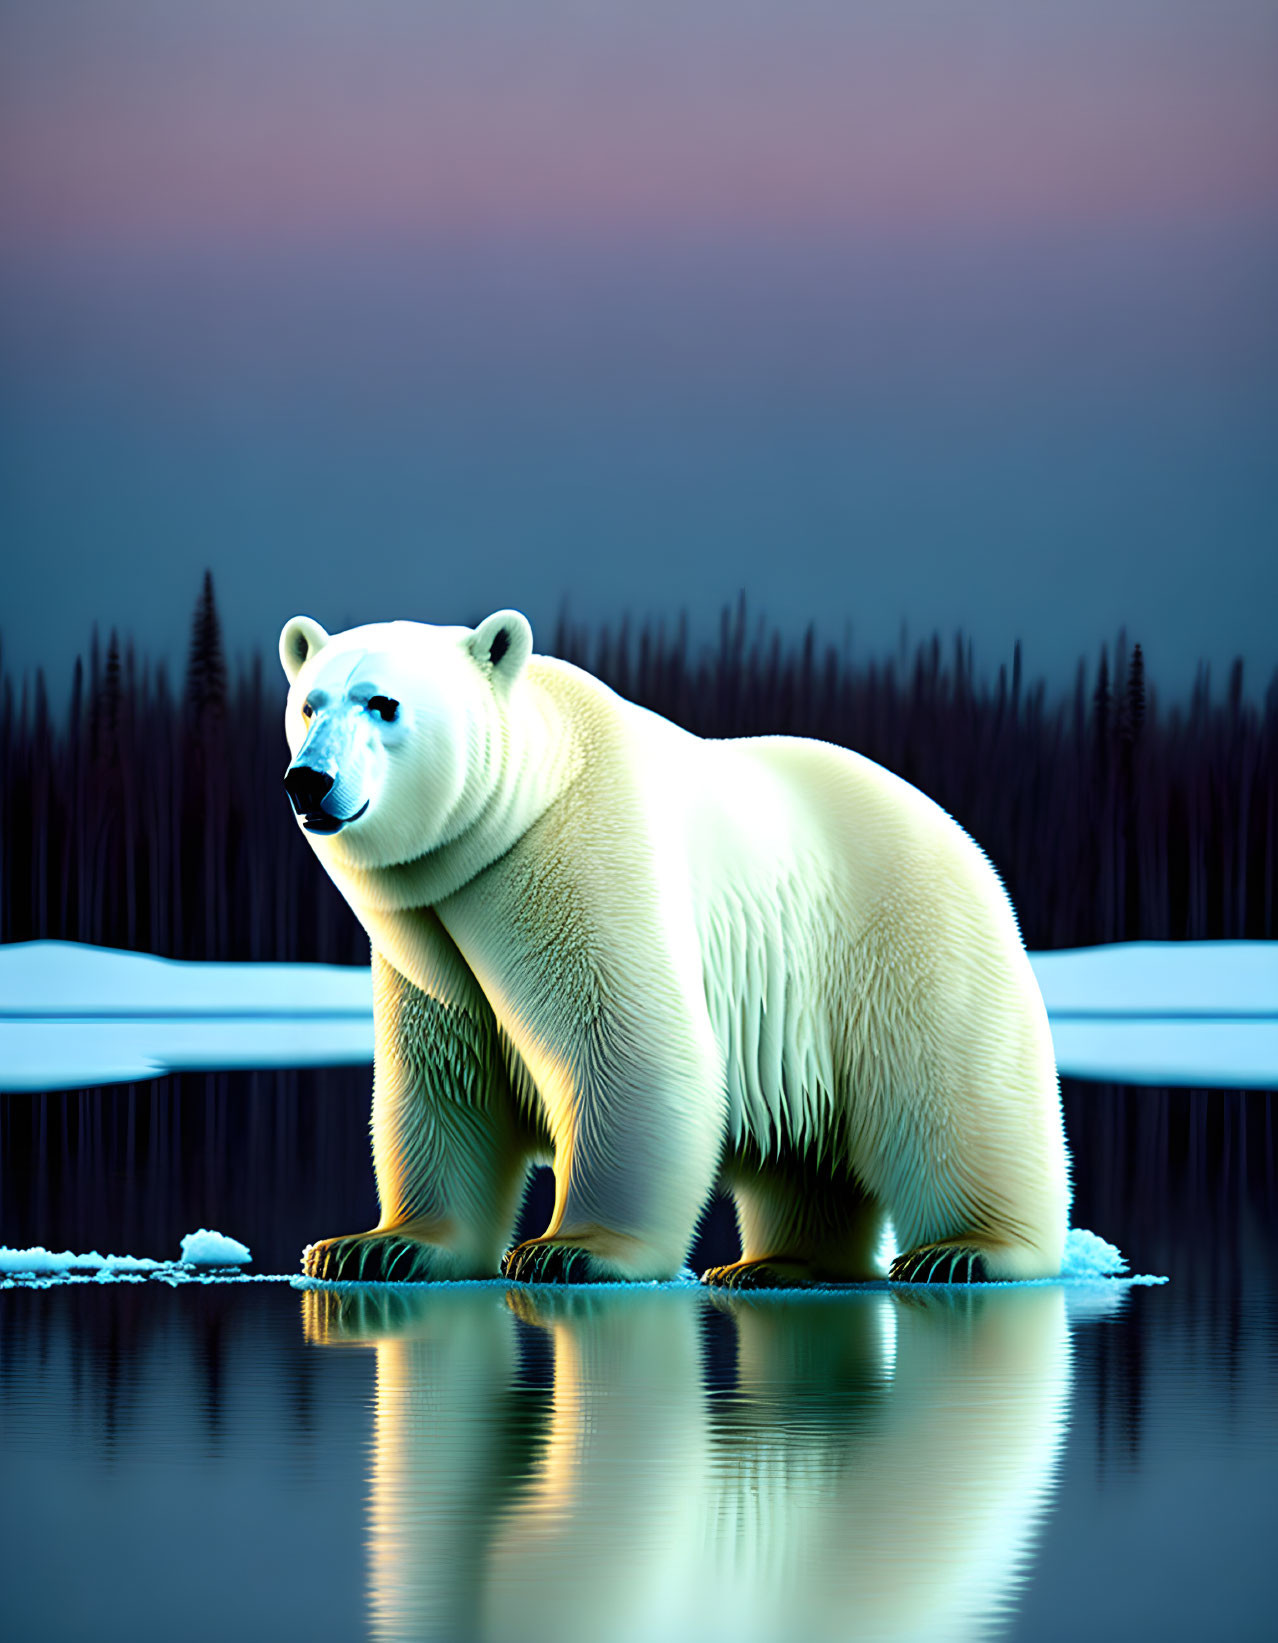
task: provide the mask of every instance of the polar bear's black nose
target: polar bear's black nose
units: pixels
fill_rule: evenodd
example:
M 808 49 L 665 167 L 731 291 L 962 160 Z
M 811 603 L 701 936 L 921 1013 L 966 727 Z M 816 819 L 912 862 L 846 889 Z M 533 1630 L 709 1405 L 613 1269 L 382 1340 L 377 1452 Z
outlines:
M 334 786 L 334 777 L 307 765 L 293 763 L 287 771 L 283 782 L 295 812 L 301 815 L 320 811 L 324 798 Z

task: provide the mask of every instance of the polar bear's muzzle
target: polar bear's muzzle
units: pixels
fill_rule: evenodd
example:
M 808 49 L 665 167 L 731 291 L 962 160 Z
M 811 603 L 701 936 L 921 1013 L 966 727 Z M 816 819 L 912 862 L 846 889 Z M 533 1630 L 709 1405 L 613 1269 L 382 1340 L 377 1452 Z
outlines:
M 322 720 L 312 731 L 285 774 L 284 784 L 294 811 L 308 832 L 324 834 L 334 834 L 363 815 L 370 806 L 367 798 L 361 803 L 351 803 L 359 798 L 357 775 L 361 761 L 352 757 L 353 749 L 336 745 L 342 739 L 339 726 L 326 725 Z
M 293 763 L 286 772 L 284 782 L 293 809 L 308 831 L 320 833 L 335 833 L 364 814 L 370 803 L 366 800 L 352 815 L 342 816 L 325 809 L 325 802 L 336 785 L 335 778 L 332 774 L 301 763 Z

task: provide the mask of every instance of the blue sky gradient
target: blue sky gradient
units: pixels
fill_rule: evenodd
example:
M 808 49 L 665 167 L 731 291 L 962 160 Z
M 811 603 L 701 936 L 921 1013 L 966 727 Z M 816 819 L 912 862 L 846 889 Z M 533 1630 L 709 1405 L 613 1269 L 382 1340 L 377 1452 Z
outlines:
M 1256 1 L 849 8 L 841 5 L 329 4 L 21 4 L 0 12 L 0 623 L 8 662 L 64 675 L 95 619 L 177 658 L 203 565 L 214 568 L 233 646 L 271 648 L 282 620 L 302 608 L 329 624 L 393 615 L 454 622 L 512 603 L 546 628 L 564 601 L 583 619 L 686 610 L 705 631 L 735 592 L 795 633 L 809 621 L 867 654 L 961 624 L 991 666 L 1023 638 L 1030 670 L 1060 683 L 1125 622 L 1165 691 L 1185 689 L 1201 656 L 1219 672 L 1239 652 L 1257 689 L 1275 667 L 1278 596 L 1278 8 Z

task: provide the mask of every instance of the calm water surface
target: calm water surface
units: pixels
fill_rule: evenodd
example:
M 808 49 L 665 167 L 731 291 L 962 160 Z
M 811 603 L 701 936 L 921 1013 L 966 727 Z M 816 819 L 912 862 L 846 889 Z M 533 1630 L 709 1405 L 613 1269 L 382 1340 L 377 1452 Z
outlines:
M 1048 1288 L 714 1300 L 691 1288 L 597 1292 L 474 1286 L 409 1291 L 301 1292 L 282 1285 L 94 1285 L 0 1293 L 0 1630 L 11 1639 L 583 1639 L 1132 1638 L 1272 1638 L 1278 1483 L 1278 1231 L 1271 1096 L 1068 1087 L 1078 1221 L 1120 1242 L 1138 1270 L 1170 1275 L 1166 1288 Z M 181 1232 L 212 1224 L 251 1243 L 257 1271 L 292 1271 L 304 1239 L 368 1224 L 372 1209 L 366 1134 L 366 1074 L 199 1077 L 68 1096 L 2 1098 L 0 1240 L 173 1256 Z M 721 1212 L 709 1218 L 697 1259 L 724 1258 L 732 1233 Z

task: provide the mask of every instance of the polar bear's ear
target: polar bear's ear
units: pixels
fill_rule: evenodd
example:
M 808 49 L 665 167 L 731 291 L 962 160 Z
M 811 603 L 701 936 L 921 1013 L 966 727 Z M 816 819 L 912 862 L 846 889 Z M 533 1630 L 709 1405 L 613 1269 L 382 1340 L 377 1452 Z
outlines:
M 279 653 L 281 663 L 288 680 L 292 684 L 306 661 L 327 643 L 329 635 L 323 627 L 307 616 L 296 616 L 287 623 L 280 634 Z
M 482 670 L 497 682 L 503 682 L 508 688 L 519 677 L 532 652 L 532 631 L 528 620 L 518 611 L 504 610 L 487 617 L 465 641 L 473 657 Z

